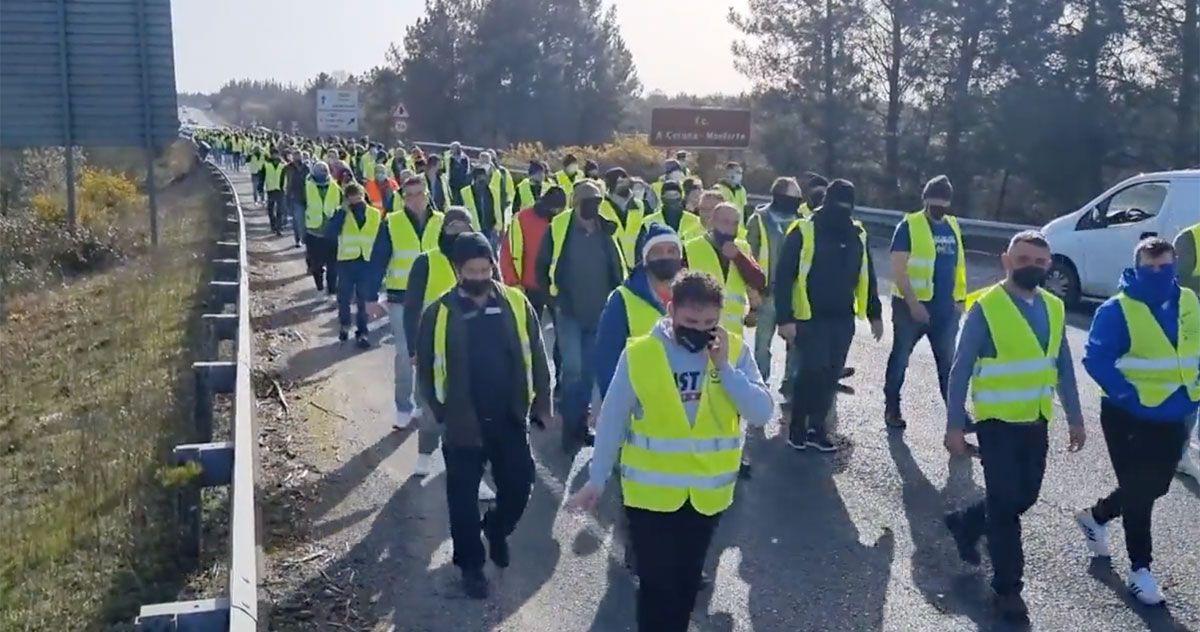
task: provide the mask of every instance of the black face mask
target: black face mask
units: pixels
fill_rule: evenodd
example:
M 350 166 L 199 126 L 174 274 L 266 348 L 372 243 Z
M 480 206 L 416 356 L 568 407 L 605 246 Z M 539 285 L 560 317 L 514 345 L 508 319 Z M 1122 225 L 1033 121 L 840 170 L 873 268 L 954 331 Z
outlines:
M 1011 276 L 1013 281 L 1017 286 L 1027 290 L 1033 290 L 1042 285 L 1046 277 L 1047 271 L 1039 266 L 1027 266 L 1013 270 Z
M 773 194 L 770 208 L 778 213 L 786 215 L 795 215 L 798 211 L 799 206 L 802 202 L 802 198 L 796 196 L 792 196 L 784 194 Z
M 675 325 L 673 330 L 676 341 L 689 352 L 694 353 L 702 351 L 710 344 L 714 337 L 713 331 L 709 330 L 701 330 L 683 326 Z
M 714 230 L 712 233 L 713 242 L 719 247 L 735 239 L 735 235 L 731 235 Z
M 443 233 L 443 234 L 439 236 L 438 242 L 439 250 L 448 257 L 451 255 L 454 243 L 460 233 L 448 234 Z
M 940 220 L 947 214 L 948 210 L 946 207 L 938 206 L 928 206 L 928 212 L 931 217 L 936 220 Z
M 630 197 L 631 191 L 631 187 L 627 185 L 615 187 L 614 192 L 617 196 L 624 198 Z
M 589 199 L 579 202 L 579 211 L 581 218 L 590 220 L 598 217 L 601 200 L 597 199 Z
M 808 204 L 810 209 L 815 210 L 819 207 L 824 203 L 825 195 L 823 191 L 819 193 L 811 194 L 808 198 Z
M 673 279 L 680 270 L 683 262 L 679 259 L 669 258 L 663 258 L 661 259 L 647 260 L 645 266 L 650 275 L 659 280 L 666 281 Z
M 684 203 L 682 199 L 663 200 L 664 211 L 675 213 L 680 212 L 684 207 Z
M 459 286 L 464 292 L 470 296 L 478 298 L 486 295 L 493 285 L 491 279 L 460 279 Z
M 358 202 L 350 204 L 351 210 L 358 212 L 364 211 L 366 208 L 366 202 Z

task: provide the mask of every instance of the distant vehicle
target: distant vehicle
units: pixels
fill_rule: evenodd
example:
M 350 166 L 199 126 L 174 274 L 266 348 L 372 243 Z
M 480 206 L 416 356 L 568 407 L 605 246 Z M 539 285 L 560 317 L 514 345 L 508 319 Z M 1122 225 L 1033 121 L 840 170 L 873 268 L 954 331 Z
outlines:
M 1053 252 L 1053 262 L 1045 287 L 1071 305 L 1078 304 L 1084 297 L 1105 299 L 1117 293 L 1121 271 L 1132 264 L 1133 251 L 1138 241 L 1149 236 L 1160 236 L 1171 241 L 1184 228 L 1200 220 L 1200 169 L 1141 174 L 1124 180 L 1078 210 L 1049 222 L 1042 228 Z

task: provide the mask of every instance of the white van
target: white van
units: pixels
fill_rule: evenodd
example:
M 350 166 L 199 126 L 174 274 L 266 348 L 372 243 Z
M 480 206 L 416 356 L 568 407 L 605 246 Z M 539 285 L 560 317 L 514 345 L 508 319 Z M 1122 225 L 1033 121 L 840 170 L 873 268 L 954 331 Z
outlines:
M 1172 241 L 1181 230 L 1200 221 L 1200 169 L 1142 174 L 1128 179 L 1113 187 L 1077 211 L 1051 221 L 1042 228 L 1051 248 L 1055 261 L 1045 284 L 1047 289 L 1061 297 L 1069 304 L 1076 304 L 1084 297 L 1104 299 L 1116 294 L 1121 271 L 1133 264 L 1133 252 L 1138 241 L 1149 236 L 1159 236 Z

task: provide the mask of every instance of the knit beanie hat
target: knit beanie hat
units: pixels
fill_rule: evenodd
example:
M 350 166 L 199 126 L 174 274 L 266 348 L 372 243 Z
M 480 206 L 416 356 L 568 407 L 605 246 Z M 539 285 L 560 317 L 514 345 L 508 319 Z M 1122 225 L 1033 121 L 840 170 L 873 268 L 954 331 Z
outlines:
M 843 179 L 836 179 L 827 186 L 824 202 L 824 207 L 828 208 L 833 207 L 840 207 L 848 212 L 853 209 L 855 202 L 855 187 L 850 181 Z
M 460 267 L 472 259 L 485 258 L 494 262 L 494 253 L 490 243 L 482 233 L 476 232 L 466 232 L 460 234 L 454 242 L 451 259 L 455 268 Z
M 651 248 L 662 243 L 674 243 L 682 250 L 682 242 L 676 231 L 669 226 L 665 224 L 657 222 L 649 222 L 641 237 L 639 251 L 641 256 L 641 260 L 645 260 Z
M 929 205 L 949 207 L 953 196 L 953 188 L 949 179 L 946 175 L 938 175 L 928 181 L 923 190 L 922 199 Z

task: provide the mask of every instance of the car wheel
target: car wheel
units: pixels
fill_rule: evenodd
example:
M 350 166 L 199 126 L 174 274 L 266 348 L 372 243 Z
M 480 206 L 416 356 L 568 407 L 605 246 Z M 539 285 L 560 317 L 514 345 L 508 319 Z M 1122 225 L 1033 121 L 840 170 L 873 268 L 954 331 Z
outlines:
M 1055 257 L 1044 284 L 1045 289 L 1062 299 L 1068 307 L 1078 306 L 1081 297 L 1080 282 L 1078 274 L 1073 264 L 1067 259 L 1063 257 Z

